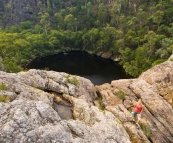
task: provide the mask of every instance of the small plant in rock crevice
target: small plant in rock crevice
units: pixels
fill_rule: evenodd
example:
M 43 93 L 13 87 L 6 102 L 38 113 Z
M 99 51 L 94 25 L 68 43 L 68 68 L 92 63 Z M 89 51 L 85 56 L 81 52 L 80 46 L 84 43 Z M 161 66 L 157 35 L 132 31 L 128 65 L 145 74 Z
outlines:
M 172 57 L 168 60 L 173 61 L 173 58 Z
M 140 126 L 143 131 L 148 138 L 151 136 L 151 132 L 149 128 L 149 125 L 144 123 L 139 123 Z
M 124 100 L 126 95 L 122 90 L 120 90 L 116 93 L 117 95 L 120 99 Z
M 10 101 L 10 97 L 6 95 L 0 95 L 0 102 L 5 102 Z
M 99 104 L 98 109 L 103 111 L 104 115 L 106 112 L 106 111 L 104 107 L 102 105 L 102 97 L 100 97 L 102 96 L 98 97 L 98 102 Z
M 98 103 L 101 104 L 102 102 L 102 97 L 98 97 Z
M 47 67 L 45 67 L 44 70 L 49 71 L 49 68 Z
M 120 124 L 122 124 L 122 122 L 117 118 L 116 117 L 116 122 Z
M 6 90 L 7 88 L 8 87 L 4 84 L 1 84 L 0 86 L 0 90 Z
M 68 76 L 65 76 L 67 82 L 75 85 L 76 86 L 80 85 L 79 84 L 79 81 L 76 76 L 72 76 L 71 78 L 68 74 Z

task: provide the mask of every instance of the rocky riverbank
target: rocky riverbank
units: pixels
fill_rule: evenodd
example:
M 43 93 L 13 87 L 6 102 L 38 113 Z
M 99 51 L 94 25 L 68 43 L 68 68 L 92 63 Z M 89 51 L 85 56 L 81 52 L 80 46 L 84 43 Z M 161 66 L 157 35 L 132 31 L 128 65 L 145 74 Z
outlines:
M 22 142 L 29 143 L 33 142 L 42 143 L 56 142 L 69 143 L 84 143 L 88 142 L 97 143 L 161 143 L 169 143 L 173 142 L 173 123 L 171 122 L 173 119 L 173 95 L 173 62 L 167 61 L 150 69 L 144 73 L 139 78 L 133 79 L 127 79 L 112 81 L 111 84 L 106 83 L 99 86 L 95 86 L 87 79 L 77 76 L 51 71 L 37 70 L 33 69 L 26 72 L 20 72 L 16 74 L 12 73 L 0 72 L 0 142 L 5 143 L 17 143 Z M 142 116 L 142 120 L 140 129 L 137 129 L 135 125 L 131 122 L 132 120 L 131 112 L 134 102 L 138 100 L 140 97 L 144 105 L 144 112 Z M 54 102 L 70 106 L 72 111 L 73 119 L 63 120 L 53 106 Z

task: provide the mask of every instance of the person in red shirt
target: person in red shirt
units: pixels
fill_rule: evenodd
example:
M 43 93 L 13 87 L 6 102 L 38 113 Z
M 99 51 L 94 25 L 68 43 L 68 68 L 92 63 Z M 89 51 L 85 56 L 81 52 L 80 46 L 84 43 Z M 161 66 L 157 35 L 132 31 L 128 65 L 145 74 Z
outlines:
M 140 122 L 143 109 L 143 107 L 141 99 L 139 99 L 138 102 L 135 103 L 134 108 L 132 114 L 135 120 L 136 116 L 137 116 L 137 124 L 139 124 L 139 122 Z

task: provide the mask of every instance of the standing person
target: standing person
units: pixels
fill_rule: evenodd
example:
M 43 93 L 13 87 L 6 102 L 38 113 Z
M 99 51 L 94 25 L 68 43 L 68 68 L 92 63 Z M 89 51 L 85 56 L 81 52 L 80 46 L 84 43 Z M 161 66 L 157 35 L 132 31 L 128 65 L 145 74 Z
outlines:
M 137 123 L 139 126 L 139 122 L 140 122 L 143 109 L 143 107 L 141 99 L 139 99 L 138 102 L 135 103 L 134 108 L 132 114 L 134 118 L 134 121 L 137 115 Z

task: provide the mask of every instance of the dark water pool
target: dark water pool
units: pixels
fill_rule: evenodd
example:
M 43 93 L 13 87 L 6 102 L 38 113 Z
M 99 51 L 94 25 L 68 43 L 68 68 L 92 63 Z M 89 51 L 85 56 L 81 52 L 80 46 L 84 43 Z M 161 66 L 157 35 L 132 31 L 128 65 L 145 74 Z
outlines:
M 110 60 L 105 59 L 94 55 L 91 55 L 85 52 L 80 52 L 73 51 L 66 53 L 62 53 L 41 58 L 38 58 L 34 60 L 25 67 L 28 69 L 47 69 L 56 71 L 61 72 L 65 72 L 69 74 L 81 76 L 85 78 L 88 78 L 95 85 L 100 85 L 104 83 L 109 83 L 113 80 L 128 78 L 128 77 L 122 68 L 117 64 Z

